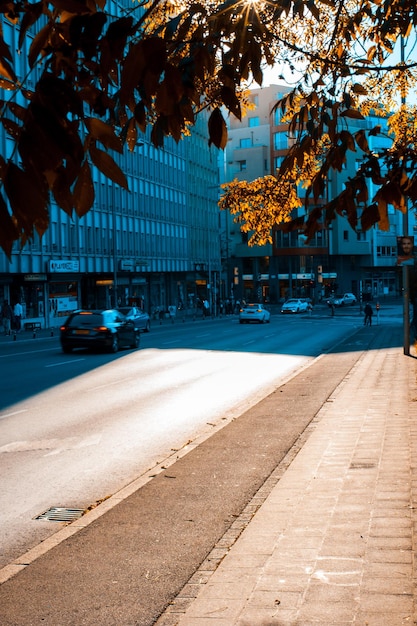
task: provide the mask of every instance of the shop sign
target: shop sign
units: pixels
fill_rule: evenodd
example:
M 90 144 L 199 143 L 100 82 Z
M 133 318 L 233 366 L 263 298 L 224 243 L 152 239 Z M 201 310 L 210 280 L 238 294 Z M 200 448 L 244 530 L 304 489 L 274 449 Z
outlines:
M 38 282 L 44 281 L 48 280 L 46 274 L 25 274 L 24 277 L 24 281 L 31 282 Z
M 49 271 L 55 273 L 79 272 L 79 260 L 50 260 L 49 263 Z

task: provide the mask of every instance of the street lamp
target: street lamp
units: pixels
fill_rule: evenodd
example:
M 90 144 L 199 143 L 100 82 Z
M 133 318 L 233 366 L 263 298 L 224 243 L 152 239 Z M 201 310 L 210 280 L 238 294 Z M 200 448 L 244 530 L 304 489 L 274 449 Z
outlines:
M 118 277 L 117 272 L 117 264 L 118 260 L 117 247 L 117 228 L 116 217 L 115 196 L 114 183 L 112 183 L 112 220 L 113 242 L 113 292 L 114 308 L 117 308 Z
M 112 220 L 113 242 L 113 292 L 114 308 L 118 308 L 118 268 L 117 235 L 117 223 L 116 214 L 115 197 L 115 193 L 114 182 L 112 182 Z M 145 144 L 142 142 L 137 142 L 135 147 L 140 147 Z M 120 237 L 122 233 L 120 228 Z

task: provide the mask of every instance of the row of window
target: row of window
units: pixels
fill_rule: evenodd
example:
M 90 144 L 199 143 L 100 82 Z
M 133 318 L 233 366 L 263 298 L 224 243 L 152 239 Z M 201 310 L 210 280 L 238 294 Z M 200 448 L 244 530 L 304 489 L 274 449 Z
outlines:
M 377 256 L 380 257 L 384 256 L 387 257 L 396 257 L 397 255 L 397 247 L 395 246 L 377 246 Z

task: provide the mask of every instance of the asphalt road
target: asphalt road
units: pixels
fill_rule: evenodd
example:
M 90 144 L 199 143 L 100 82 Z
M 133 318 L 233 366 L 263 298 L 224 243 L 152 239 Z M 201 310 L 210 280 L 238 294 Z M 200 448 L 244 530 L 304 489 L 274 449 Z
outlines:
M 127 350 L 114 355 L 79 352 L 67 356 L 61 353 L 57 337 L 4 343 L 0 347 L 0 361 L 5 365 L 1 382 L 0 441 L 0 470 L 3 478 L 0 496 L 1 567 L 56 531 L 57 523 L 34 519 L 52 506 L 85 509 L 114 493 L 192 442 L 201 441 L 248 409 L 275 389 L 288 375 L 301 368 L 355 329 L 355 317 L 331 321 L 298 316 L 294 318 L 276 318 L 268 325 L 239 326 L 235 318 L 158 327 L 142 337 L 142 348 L 137 351 Z
M 384 329 L 362 327 L 354 334 L 350 334 L 336 349 L 317 359 L 265 398 L 147 483 L 143 487 L 92 524 L 63 543 L 0 587 L 0 617 L 3 626 L 16 626 L 41 623 L 54 626 L 58 623 L 96 626 L 96 624 L 150 626 L 203 562 L 265 481 L 293 446 L 300 445 L 300 436 L 337 385 L 345 378 L 365 350 L 369 349 L 377 335 L 380 349 L 384 347 Z M 215 568 L 215 559 L 205 564 L 206 569 Z

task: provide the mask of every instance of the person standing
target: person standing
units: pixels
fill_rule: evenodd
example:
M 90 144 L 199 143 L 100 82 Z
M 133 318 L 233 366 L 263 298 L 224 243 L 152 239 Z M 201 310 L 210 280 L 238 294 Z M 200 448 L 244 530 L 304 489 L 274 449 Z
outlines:
M 372 307 L 368 301 L 364 309 L 365 315 L 364 321 L 364 325 L 368 325 L 372 326 L 372 321 L 373 311 Z
M 20 332 L 21 330 L 21 323 L 23 312 L 23 308 L 20 302 L 18 300 L 15 304 L 13 313 L 14 311 L 15 328 L 16 332 Z
M 8 302 L 8 300 L 4 300 L 2 307 L 0 316 L 3 324 L 4 330 L 4 335 L 10 335 L 11 331 L 12 321 L 13 323 L 13 312 L 11 307 Z

